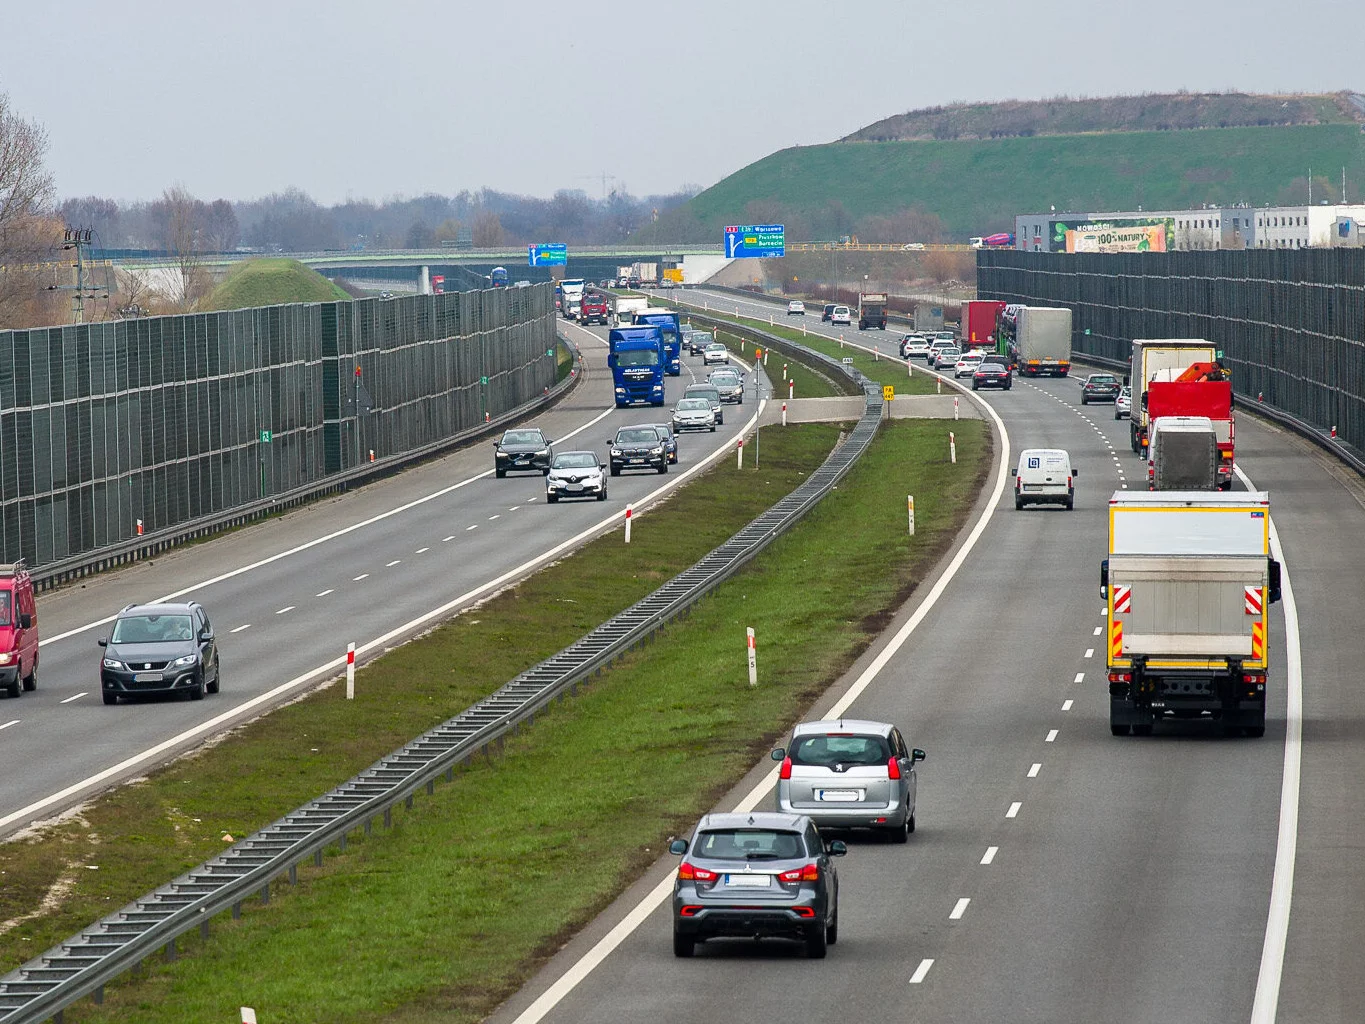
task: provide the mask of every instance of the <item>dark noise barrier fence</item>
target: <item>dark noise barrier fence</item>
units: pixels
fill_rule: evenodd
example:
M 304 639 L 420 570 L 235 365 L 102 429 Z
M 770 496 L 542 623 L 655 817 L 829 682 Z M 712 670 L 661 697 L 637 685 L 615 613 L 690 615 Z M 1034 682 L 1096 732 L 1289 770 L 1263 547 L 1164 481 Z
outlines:
M 1128 362 L 1133 338 L 1203 338 L 1222 351 L 1239 401 L 1246 408 L 1258 407 L 1328 444 L 1358 467 L 1365 448 L 1365 249 L 1330 248 L 1291 250 L 1236 250 L 1119 254 L 1034 253 L 1012 250 L 981 250 L 977 258 L 979 297 L 1033 305 L 1068 306 L 1073 310 L 1073 351 L 1105 361 Z
M 0 333 L 0 563 L 23 559 L 35 567 L 118 545 L 140 534 L 161 531 L 320 482 L 355 469 L 373 456 L 382 460 L 450 437 L 536 399 L 556 383 L 555 316 L 550 285 L 437 295 L 289 305 Z

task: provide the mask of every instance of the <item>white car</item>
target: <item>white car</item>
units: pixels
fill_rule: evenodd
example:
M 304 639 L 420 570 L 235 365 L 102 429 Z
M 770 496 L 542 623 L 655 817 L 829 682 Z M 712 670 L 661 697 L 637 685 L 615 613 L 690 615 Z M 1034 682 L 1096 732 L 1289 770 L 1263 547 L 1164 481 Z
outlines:
M 729 364 L 729 350 L 723 343 L 714 342 L 707 345 L 703 351 L 703 361 L 704 365 L 710 365 L 713 363 Z
M 968 352 L 961 355 L 954 363 L 954 378 L 971 377 L 984 360 L 980 352 Z
M 912 357 L 927 358 L 930 347 L 930 341 L 923 336 L 911 334 L 903 337 L 900 343 L 900 353 L 902 359 L 907 359 Z
M 926 247 L 924 243 L 911 242 L 913 243 L 908 243 L 902 246 L 902 251 L 917 251 L 924 250 Z
M 804 302 L 799 300 L 788 301 L 787 310 L 787 315 L 805 315 L 805 309 Z
M 837 325 L 851 325 L 851 311 L 849 307 L 845 305 L 837 305 L 831 313 L 831 323 Z
M 1114 416 L 1115 420 L 1131 416 L 1131 407 L 1132 395 L 1130 386 L 1124 385 L 1115 401 L 1115 411 Z
M 703 397 L 684 398 L 678 401 L 672 416 L 672 424 L 675 434 L 688 430 L 708 430 L 713 433 L 716 428 L 715 415 L 710 401 Z
M 931 350 L 930 365 L 940 372 L 945 372 L 954 367 L 957 361 L 962 355 L 961 351 L 955 347 L 949 347 Z
M 546 499 L 548 503 L 555 503 L 561 498 L 594 497 L 601 502 L 607 500 L 606 470 L 597 454 L 591 450 L 556 453 L 546 477 Z
M 1018 511 L 1026 504 L 1062 504 L 1068 511 L 1074 507 L 1074 481 L 1079 473 L 1071 466 L 1068 451 L 1057 449 L 1026 449 L 1020 452 L 1017 466 L 1010 471 L 1015 480 L 1015 506 Z

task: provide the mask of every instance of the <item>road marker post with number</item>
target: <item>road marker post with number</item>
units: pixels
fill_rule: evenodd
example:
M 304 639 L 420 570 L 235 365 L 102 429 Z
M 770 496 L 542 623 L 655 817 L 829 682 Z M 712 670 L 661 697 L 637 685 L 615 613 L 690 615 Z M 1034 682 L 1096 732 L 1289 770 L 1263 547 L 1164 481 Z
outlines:
M 756 655 L 756 650 L 755 631 L 752 627 L 748 627 L 746 631 L 747 637 L 747 655 L 748 663 L 749 685 L 754 688 L 757 684 Z
M 914 536 L 915 532 L 915 511 L 913 495 L 908 495 L 908 530 L 909 536 Z

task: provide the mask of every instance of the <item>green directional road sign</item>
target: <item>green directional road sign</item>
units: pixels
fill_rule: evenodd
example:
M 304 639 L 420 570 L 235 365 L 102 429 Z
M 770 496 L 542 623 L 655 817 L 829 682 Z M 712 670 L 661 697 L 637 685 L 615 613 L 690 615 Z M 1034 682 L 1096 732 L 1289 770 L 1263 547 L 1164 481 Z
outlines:
M 272 443 L 273 439 L 273 432 L 269 430 L 262 430 L 260 433 L 260 443 Z

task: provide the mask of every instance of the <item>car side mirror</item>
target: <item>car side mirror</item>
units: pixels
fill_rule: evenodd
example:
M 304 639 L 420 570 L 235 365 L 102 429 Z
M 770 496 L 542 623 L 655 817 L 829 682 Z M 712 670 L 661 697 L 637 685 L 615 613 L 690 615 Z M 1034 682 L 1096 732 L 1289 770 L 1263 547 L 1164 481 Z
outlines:
M 97 640 L 97 645 L 102 648 L 107 647 L 109 639 L 102 637 Z
M 784 748 L 775 748 L 770 753 L 771 760 L 780 762 L 785 759 L 786 754 Z
M 917 762 L 925 760 L 926 756 L 925 751 L 919 748 L 913 748 L 911 755 L 912 761 Z
M 1271 558 L 1268 562 L 1268 595 L 1270 603 L 1278 603 L 1281 599 L 1281 564 L 1275 559 Z
M 214 640 L 214 634 L 210 631 L 206 630 L 200 634 L 199 638 L 201 643 L 208 643 Z
M 1070 475 L 1074 478 L 1079 478 L 1079 472 L 1076 468 L 1071 468 Z
M 1010 473 L 1011 477 L 1017 476 L 1017 468 L 1011 468 Z
M 847 846 L 842 840 L 833 840 L 828 845 L 828 853 L 832 856 L 839 857 L 847 854 Z
M 687 852 L 688 844 L 686 840 L 680 839 L 675 839 L 670 843 L 669 848 L 670 853 L 674 855 L 682 855 Z
M 547 446 L 553 445 L 554 442 L 553 439 L 546 438 L 544 442 Z
M 20 628 L 26 630 L 32 628 L 32 618 L 30 614 L 26 613 L 21 613 L 18 618 L 18 623 Z

